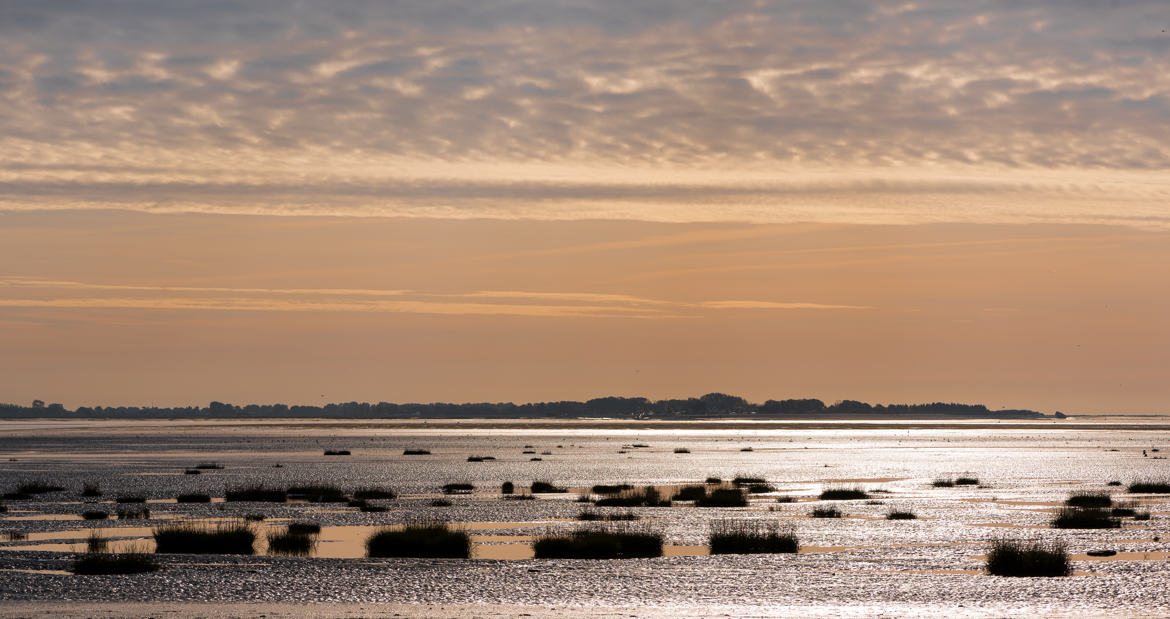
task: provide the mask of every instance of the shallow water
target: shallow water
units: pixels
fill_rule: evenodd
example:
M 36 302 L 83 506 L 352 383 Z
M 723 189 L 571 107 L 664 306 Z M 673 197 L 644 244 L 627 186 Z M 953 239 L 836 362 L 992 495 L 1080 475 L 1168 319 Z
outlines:
M 28 532 L 26 541 L 0 541 L 0 600 L 34 609 L 37 602 L 63 599 L 120 602 L 292 602 L 475 605 L 486 616 L 517 608 L 636 609 L 636 614 L 703 616 L 697 609 L 732 615 L 858 614 L 920 615 L 1170 614 L 1162 588 L 1170 571 L 1170 496 L 1130 495 L 1106 482 L 1170 478 L 1169 461 L 1142 456 L 1142 450 L 1168 447 L 1170 434 L 1163 423 L 1066 427 L 1056 422 L 837 424 L 633 424 L 626 422 L 475 423 L 258 421 L 181 422 L 180 429 L 162 422 L 0 422 L 0 487 L 9 492 L 19 482 L 42 478 L 68 488 L 27 501 L 6 501 L 11 511 L 0 515 L 0 531 Z M 531 559 L 531 536 L 579 527 L 577 494 L 600 482 L 668 487 L 743 474 L 766 478 L 777 490 L 755 496 L 747 508 L 635 508 L 643 525 L 664 533 L 668 556 L 658 559 L 603 561 Z M 60 574 L 94 528 L 120 546 L 149 544 L 151 526 L 180 519 L 234 519 L 250 513 L 266 514 L 261 533 L 295 519 L 324 525 L 313 557 L 162 556 L 165 572 L 133 576 L 85 577 Z M 354 488 L 376 486 L 395 488 L 401 498 L 381 502 L 389 511 L 365 514 L 342 503 L 174 503 L 179 493 L 205 493 L 221 498 L 226 487 L 256 483 L 285 486 L 312 482 Z M 441 519 L 472 530 L 473 560 L 364 559 L 364 538 L 379 527 Z M 999 537 L 1061 540 L 1073 555 L 1076 576 L 1064 579 L 998 578 L 980 572 L 988 542 Z M 704 556 L 711 521 L 726 518 L 762 519 L 793 527 L 803 547 L 798 555 Z M 1153 513 L 1149 522 L 1126 519 L 1123 529 L 1053 530 L 1046 524 L 1070 491 L 1109 490 Z M 832 501 L 847 517 L 822 520 L 808 516 L 825 485 L 858 485 L 881 492 L 868 501 Z M 151 521 L 81 521 L 77 515 L 89 508 L 115 512 L 114 496 L 147 496 Z M 534 480 L 549 481 L 572 490 L 527 501 L 500 501 L 499 485 L 507 480 L 524 489 Z M 443 483 L 473 482 L 475 493 L 448 497 L 451 507 L 432 507 Z M 932 488 L 934 478 L 976 476 L 980 485 Z M 92 500 L 78 496 L 83 483 L 98 483 L 106 495 Z M 225 467 L 187 476 L 182 471 L 209 460 Z M 887 521 L 890 509 L 913 510 L 917 520 Z M 428 448 L 432 455 L 404 456 L 405 448 Z M 1085 551 L 1118 550 L 1113 557 L 1087 557 Z M 326 449 L 349 449 L 352 456 L 323 456 Z M 496 460 L 467 463 L 468 455 L 492 455 Z

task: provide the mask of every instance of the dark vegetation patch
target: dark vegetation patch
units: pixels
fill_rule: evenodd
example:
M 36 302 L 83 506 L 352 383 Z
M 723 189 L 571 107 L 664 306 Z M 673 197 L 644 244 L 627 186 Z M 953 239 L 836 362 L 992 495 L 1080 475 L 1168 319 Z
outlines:
M 5 539 L 9 541 L 22 541 L 28 539 L 28 534 L 20 531 L 6 531 L 4 534 Z
M 65 490 L 62 486 L 42 480 L 34 480 L 21 483 L 17 488 L 15 492 L 19 494 L 34 495 L 55 492 Z
M 478 456 L 472 455 L 474 456 L 468 456 L 467 461 L 470 462 L 477 462 L 494 461 L 496 458 L 493 456 Z
M 400 530 L 384 529 L 373 534 L 366 542 L 368 557 L 413 557 L 432 558 L 436 557 L 457 558 L 468 558 L 470 554 L 470 538 L 467 533 L 451 529 L 445 524 L 434 523 L 408 525 Z
M 749 447 L 744 447 L 739 450 L 741 452 L 752 452 L 754 451 L 752 447 L 748 446 Z
M 347 456 L 351 455 L 350 450 L 341 449 L 343 450 L 324 450 L 323 455 L 328 456 Z
M 84 520 L 103 520 L 109 518 L 109 513 L 105 511 L 101 510 L 87 510 L 81 514 Z
M 406 449 L 403 451 L 403 455 L 429 455 L 432 453 L 428 450 L 424 449 Z
M 1123 483 L 1117 480 L 1113 480 L 1109 482 L 1105 485 L 1113 487 L 1121 486 L 1122 484 Z
M 684 447 L 674 448 L 673 453 L 678 454 L 687 454 L 691 453 L 689 449 Z
M 448 483 L 443 486 L 442 491 L 446 494 L 471 494 L 474 490 L 474 485 L 470 483 Z
M 717 485 L 722 484 L 722 478 L 714 476 L 710 476 L 706 478 L 704 483 L 712 485 Z
M 842 518 L 842 512 L 835 507 L 817 507 L 812 510 L 810 516 L 814 518 Z
M 672 496 L 672 501 L 697 501 L 707 497 L 707 488 L 703 485 L 689 485 L 681 488 Z
M 1106 549 L 1102 550 L 1091 550 L 1086 552 L 1086 555 L 1096 557 L 1104 557 L 1115 556 L 1117 553 L 1117 551 L 1110 549 Z
M 732 483 L 737 486 L 742 486 L 746 485 L 767 483 L 765 478 L 750 476 L 738 475 L 732 479 Z
M 1024 542 L 1005 540 L 996 540 L 987 554 L 986 570 L 992 575 L 1018 577 L 1058 577 L 1069 576 L 1072 572 L 1069 558 L 1063 545 L 1057 544 L 1048 544 L 1038 541 Z
M 932 482 L 932 486 L 938 488 L 947 488 L 955 486 L 955 480 L 948 478 L 937 478 Z
M 177 503 L 209 503 L 211 499 L 210 495 L 198 493 L 189 493 L 185 494 L 181 494 L 176 497 Z
M 787 496 L 780 496 L 776 497 L 775 502 L 778 503 L 796 503 L 796 497 L 785 495 Z
M 152 516 L 148 507 L 141 507 L 139 508 L 118 508 L 116 511 L 117 518 L 120 520 L 139 520 L 148 519 Z
M 818 497 L 822 500 L 849 500 L 866 499 L 870 497 L 869 493 L 860 486 L 854 486 L 850 487 L 825 487 Z
M 361 512 L 366 513 L 381 513 L 389 511 L 388 507 L 380 505 L 366 504 L 362 504 L 359 508 Z
M 296 534 L 305 535 L 319 534 L 321 530 L 321 525 L 315 522 L 303 521 L 292 521 L 287 526 L 288 532 Z
M 119 504 L 127 504 L 146 503 L 146 497 L 140 496 L 120 496 L 115 499 L 115 502 Z
M 656 488 L 649 486 L 640 490 L 634 489 L 627 490 L 615 495 L 608 496 L 598 499 L 594 504 L 604 507 L 667 507 L 671 504 L 669 499 L 663 499 Z
M 1071 507 L 1098 508 L 1106 508 L 1112 506 L 1113 502 L 1111 497 L 1108 493 L 1098 492 L 1073 494 L 1066 499 L 1065 504 Z
M 87 553 L 76 558 L 72 563 L 71 570 L 74 574 L 85 575 L 114 575 L 146 573 L 162 570 L 161 564 L 151 556 L 137 553 L 121 554 Z
M 244 523 L 226 523 L 215 525 L 185 523 L 159 526 L 153 530 L 157 553 L 214 554 L 250 555 L 254 553 L 254 543 L 257 536 L 250 526 Z
M 430 502 L 430 506 L 435 507 L 448 507 L 454 504 L 449 500 L 439 498 L 441 499 L 435 499 Z
M 315 547 L 317 542 L 316 535 L 320 533 L 321 525 L 311 522 L 295 521 L 289 523 L 283 531 L 272 531 L 267 536 L 269 552 L 274 554 L 302 556 L 309 555 Z
M 194 469 L 186 469 L 184 472 L 185 475 L 199 475 L 202 473 L 200 470 Z
M 86 483 L 83 487 L 81 494 L 81 496 L 86 497 L 99 497 L 103 494 L 100 488 L 97 484 Z
M 501 493 L 506 495 L 514 493 L 515 489 L 514 483 L 510 481 L 506 481 L 501 484 Z
M 1115 517 L 1132 517 L 1136 516 L 1138 504 L 1132 501 L 1130 502 L 1119 502 L 1114 504 L 1110 511 L 1110 514 Z
M 766 483 L 755 483 L 747 485 L 748 492 L 752 494 L 759 494 L 771 492 L 777 489 L 773 486 Z
M 582 521 L 635 521 L 640 519 L 634 512 L 602 513 L 586 510 L 577 515 L 577 520 Z
M 518 494 L 503 495 L 503 500 L 516 501 L 520 501 L 535 500 L 536 498 L 533 494 L 529 493 L 522 493 Z
M 1156 493 L 1161 494 L 1166 493 L 1170 493 L 1170 481 L 1162 480 L 1143 480 L 1137 481 L 1130 484 L 1126 490 L 1130 493 Z
M 248 513 L 250 514 L 245 514 L 244 519 L 247 522 L 261 522 L 266 519 L 266 515 L 258 513 Z
M 905 510 L 890 510 L 885 517 L 888 520 L 913 520 L 918 518 L 913 511 Z
M 645 530 L 638 530 L 591 525 L 566 534 L 549 534 L 538 537 L 533 543 L 534 557 L 539 558 L 615 559 L 628 558 L 653 557 L 662 556 L 663 538 L 661 533 Z
M 320 502 L 335 503 L 346 502 L 350 499 L 341 488 L 327 484 L 313 483 L 311 484 L 302 484 L 289 487 L 286 492 L 287 497 L 307 500 L 311 502 Z
M 745 507 L 748 503 L 747 498 L 742 489 L 738 488 L 718 488 L 713 490 L 705 497 L 695 502 L 695 505 L 699 507 Z
M 600 484 L 592 486 L 591 491 L 596 494 L 608 495 L 609 494 L 617 494 L 627 490 L 633 489 L 632 485 L 624 483 L 619 484 Z
M 1079 508 L 1067 507 L 1061 509 L 1051 523 L 1052 528 L 1071 529 L 1097 529 L 1118 528 L 1122 525 L 1120 520 L 1111 516 L 1110 511 L 1094 508 Z
M 532 482 L 531 487 L 531 492 L 536 493 L 563 493 L 567 492 L 567 488 L 557 486 L 550 482 L 537 480 Z
M 756 520 L 720 520 L 713 523 L 709 538 L 710 554 L 750 554 L 773 553 L 796 553 L 799 548 L 798 538 L 793 530 L 781 530 L 779 523 Z
M 99 531 L 91 531 L 87 539 L 87 552 L 92 553 L 102 553 L 107 551 L 109 547 L 108 540 Z
M 979 479 L 972 477 L 958 477 L 954 480 L 955 486 L 971 486 L 979 484 Z
M 199 470 L 220 470 L 224 469 L 224 465 L 216 462 L 200 462 L 192 468 Z

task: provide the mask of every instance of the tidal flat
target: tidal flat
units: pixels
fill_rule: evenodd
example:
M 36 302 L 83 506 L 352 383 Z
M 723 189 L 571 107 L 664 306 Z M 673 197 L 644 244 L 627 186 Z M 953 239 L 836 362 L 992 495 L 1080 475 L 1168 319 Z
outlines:
M 1170 424 L 1163 418 L 999 421 L 638 422 L 598 420 L 428 420 L 0 421 L 0 512 L 0 614 L 27 616 L 123 616 L 161 613 L 206 616 L 393 616 L 612 616 L 933 616 L 1170 615 L 1164 586 L 1170 576 L 1170 494 L 1128 492 L 1131 484 L 1170 480 Z M 662 557 L 612 559 L 534 558 L 533 541 L 571 533 L 587 526 L 625 527 L 662 536 Z M 468 536 L 470 558 L 368 558 L 365 541 L 376 532 L 439 522 Z M 985 555 L 1002 540 L 1063 545 L 1072 565 L 1068 577 L 1009 577 L 988 575 Z M 223 527 L 245 525 L 256 533 L 252 553 L 155 552 L 154 534 L 163 526 Z M 729 524 L 789 533 L 800 542 L 796 553 L 708 554 L 711 531 Z M 93 537 L 103 537 L 106 553 L 148 553 L 162 569 L 138 574 L 82 575 L 71 572 Z M 1117 527 L 1057 529 L 1051 523 L 1071 497 L 1108 495 L 1118 510 Z M 269 541 L 307 523 L 321 526 L 302 550 L 269 549 Z M 702 506 L 702 492 L 743 490 L 746 506 Z M 865 498 L 821 500 L 823 491 L 857 488 Z M 609 507 L 597 500 L 619 495 L 638 503 Z M 831 508 L 841 517 L 813 517 L 814 510 Z M 232 494 L 257 487 L 276 494 Z M 888 519 L 890 513 L 913 513 L 914 519 Z M 643 499 L 647 488 L 654 492 L 654 507 Z

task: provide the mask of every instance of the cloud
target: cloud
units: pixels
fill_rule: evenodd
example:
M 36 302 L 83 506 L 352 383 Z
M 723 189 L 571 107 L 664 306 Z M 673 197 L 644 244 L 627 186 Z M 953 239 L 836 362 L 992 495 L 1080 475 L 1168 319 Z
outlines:
M 607 293 L 481 290 L 463 293 L 431 293 L 401 290 L 357 289 L 298 289 L 135 285 L 53 280 L 10 276 L 0 278 L 0 307 L 31 308 L 232 311 L 402 313 L 444 315 L 515 316 L 567 318 L 676 318 L 697 316 L 695 310 L 712 309 L 796 310 L 871 309 L 866 307 L 797 302 L 793 303 L 762 301 L 676 301 Z M 6 289 L 40 292 L 38 296 L 11 297 L 1 294 Z M 132 296 L 107 296 L 109 292 L 142 293 Z
M 427 216 L 664 218 L 652 205 L 659 200 L 702 200 L 711 207 L 699 219 L 837 221 L 850 215 L 839 203 L 799 188 L 803 174 L 816 167 L 848 171 L 831 192 L 910 195 L 909 219 L 920 221 L 967 217 L 963 207 L 938 208 L 922 194 L 950 195 L 958 182 L 932 179 L 940 167 L 1008 176 L 1053 170 L 1077 171 L 1084 194 L 1097 202 L 1090 216 L 1075 212 L 1077 221 L 1108 221 L 1116 210 L 1089 187 L 1118 171 L 1165 172 L 1170 159 L 1170 37 L 1163 34 L 1165 3 L 1140 1 L 1122 3 L 980 0 L 962 3 L 677 1 L 610 2 L 598 0 L 344 2 L 317 3 L 247 2 L 167 3 L 115 0 L 99 3 L 5 3 L 0 9 L 0 155 L 6 201 L 42 208 L 49 200 L 74 206 L 236 212 L 318 212 Z M 431 186 L 401 172 L 398 161 L 436 165 L 504 161 L 532 167 L 533 178 L 497 178 L 489 186 L 458 175 Z M 716 183 L 709 189 L 684 191 L 656 182 L 655 173 L 745 169 L 772 174 L 781 190 Z M 546 183 L 539 168 L 563 164 L 643 172 L 645 187 L 605 187 L 608 182 Z M 339 184 L 333 159 L 364 159 L 381 174 Z M 502 202 L 541 200 L 608 201 L 605 210 L 570 203 L 558 211 L 501 207 Z M 272 170 L 272 161 L 296 162 L 299 182 L 315 189 L 306 193 Z M 876 186 L 875 180 L 902 170 L 918 170 L 920 179 Z M 247 207 L 208 196 L 252 188 Z M 1053 218 L 1049 193 L 1025 219 Z M 73 174 L 50 179 L 27 166 L 56 165 Z M 232 153 L 248 154 L 225 174 L 222 161 Z M 135 177 L 148 165 L 167 171 L 148 179 Z M 1004 182 L 994 179 L 974 189 L 993 191 Z M 1143 205 L 1138 222 L 1158 215 Z M 244 188 L 229 177 L 251 175 Z M 787 202 L 800 191 L 803 206 Z

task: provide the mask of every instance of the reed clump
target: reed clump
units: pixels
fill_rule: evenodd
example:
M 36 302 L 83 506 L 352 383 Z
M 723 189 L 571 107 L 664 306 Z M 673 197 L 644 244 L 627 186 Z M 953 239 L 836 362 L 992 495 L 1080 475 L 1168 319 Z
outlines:
M 1066 505 L 1071 507 L 1094 508 L 1104 508 L 1111 507 L 1113 503 L 1111 496 L 1107 493 L 1101 492 L 1088 492 L 1070 495 L 1065 502 Z
M 232 502 L 286 502 L 288 497 L 285 490 L 278 488 L 272 488 L 261 485 L 252 485 L 229 488 L 225 490 L 225 501 Z
M 86 497 L 99 497 L 103 494 L 100 488 L 97 484 L 89 483 L 85 483 L 81 492 L 81 496 Z
M 577 515 L 577 520 L 582 521 L 634 521 L 639 520 L 639 516 L 635 513 L 631 511 L 614 513 L 602 513 L 586 510 Z
M 1038 541 L 1025 542 L 1006 540 L 995 540 L 987 555 L 986 568 L 989 574 L 1000 576 L 1019 577 L 1063 577 L 1071 575 L 1071 565 L 1064 546 L 1057 543 L 1046 543 Z
M 470 554 L 470 538 L 466 532 L 451 529 L 444 523 L 410 524 L 399 530 L 384 529 L 373 534 L 366 543 L 368 557 L 408 557 L 431 558 L 468 558 Z
M 1161 494 L 1170 493 L 1170 481 L 1166 480 L 1141 480 L 1130 483 L 1126 490 L 1130 493 L 1154 493 Z
M 268 550 L 270 554 L 297 556 L 306 556 L 311 554 L 317 543 L 317 535 L 320 531 L 320 527 L 314 523 L 304 523 L 292 522 L 282 531 L 270 531 L 267 536 Z
M 403 455 L 431 455 L 430 451 L 426 449 L 413 449 L 409 448 L 403 450 Z
M 21 483 L 16 489 L 17 494 L 35 495 L 61 491 L 65 489 L 64 487 L 44 480 L 34 480 Z
M 835 507 L 817 507 L 812 510 L 810 514 L 811 518 L 842 518 L 842 512 Z
M 103 510 L 87 510 L 81 514 L 84 520 L 103 520 L 109 518 L 109 513 Z
M 389 500 L 398 498 L 396 492 L 391 489 L 385 488 L 368 487 L 366 488 L 360 488 L 353 491 L 353 498 L 367 500 Z
M 330 484 L 312 483 L 303 483 L 289 487 L 285 493 L 288 498 L 303 499 L 312 502 L 336 503 L 347 502 L 349 499 L 345 491 L 338 487 Z
M 218 554 L 250 555 L 254 553 L 255 531 L 247 524 L 243 522 L 213 524 L 183 523 L 157 527 L 152 531 L 157 553 Z
M 674 495 L 671 500 L 682 501 L 696 501 L 701 500 L 707 497 L 707 489 L 705 485 L 690 485 L 680 488 Z
M 118 575 L 157 572 L 163 568 L 158 561 L 146 554 L 142 553 L 111 554 L 99 553 L 86 553 L 75 558 L 70 569 L 74 574 L 83 575 Z
M 888 512 L 885 517 L 888 520 L 912 520 L 917 519 L 917 515 L 913 511 L 907 510 L 899 510 L 895 509 Z
M 710 554 L 735 554 L 796 553 L 800 547 L 796 533 L 790 529 L 781 529 L 778 523 L 772 521 L 750 520 L 718 520 L 713 523 L 709 538 Z
M 444 494 L 471 494 L 474 490 L 474 485 L 470 483 L 448 483 L 443 486 L 442 490 Z
M 632 485 L 625 483 L 621 483 L 619 484 L 598 484 L 591 487 L 591 492 L 595 494 L 607 495 L 620 493 L 624 491 L 633 489 Z
M 557 486 L 550 482 L 546 481 L 537 480 L 532 482 L 531 487 L 531 492 L 536 493 L 563 493 L 567 492 L 567 488 Z
M 1113 517 L 1106 509 L 1092 508 L 1083 508 L 1065 507 L 1060 510 L 1057 515 L 1051 522 L 1052 528 L 1071 529 L 1097 529 L 1120 528 L 1121 520 Z
M 609 559 L 658 557 L 663 555 L 663 535 L 655 531 L 599 525 L 589 525 L 569 533 L 541 535 L 533 543 L 534 557 L 541 558 Z
M 823 489 L 819 496 L 820 500 L 851 500 L 866 499 L 871 496 L 862 486 L 831 486 Z
M 636 489 L 625 490 L 618 494 L 604 497 L 595 501 L 595 505 L 602 507 L 668 507 L 672 502 L 668 499 L 663 499 L 656 488 L 649 486 L 640 490 Z
M 741 488 L 718 488 L 713 490 L 705 497 L 695 501 L 695 506 L 700 507 L 745 507 L 748 503 L 747 498 L 744 492 Z

